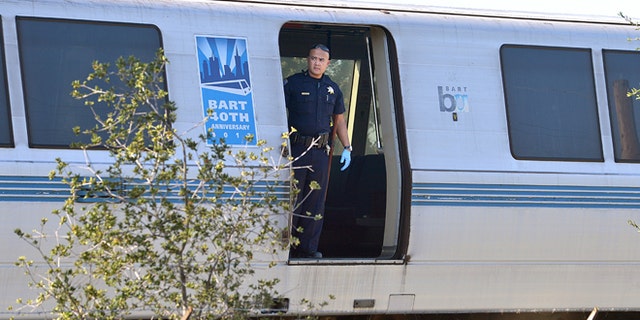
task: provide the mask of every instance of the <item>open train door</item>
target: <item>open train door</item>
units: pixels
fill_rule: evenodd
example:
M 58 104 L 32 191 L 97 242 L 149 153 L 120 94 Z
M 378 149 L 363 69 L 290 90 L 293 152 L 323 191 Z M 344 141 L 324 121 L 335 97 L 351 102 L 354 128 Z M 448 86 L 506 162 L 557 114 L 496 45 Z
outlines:
M 344 94 L 349 133 L 353 148 L 351 165 L 346 171 L 340 171 L 339 157 L 342 152 L 342 146 L 336 137 L 327 194 L 323 229 L 319 249 L 325 259 L 401 259 L 406 251 L 407 228 L 410 205 L 410 178 L 400 99 L 400 92 L 395 47 L 389 33 L 382 28 L 374 26 L 335 25 L 304 22 L 291 22 L 282 27 L 279 40 L 283 78 L 307 68 L 306 57 L 311 46 L 316 43 L 326 44 L 331 50 L 331 62 L 326 74 L 339 85 Z

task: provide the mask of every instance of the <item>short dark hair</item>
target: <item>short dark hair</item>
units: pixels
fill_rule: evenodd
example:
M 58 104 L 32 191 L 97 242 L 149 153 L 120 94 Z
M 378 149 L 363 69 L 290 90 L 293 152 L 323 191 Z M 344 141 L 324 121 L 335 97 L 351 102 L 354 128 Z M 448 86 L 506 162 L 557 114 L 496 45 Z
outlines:
M 312 45 L 309 50 L 318 49 L 319 49 L 326 52 L 330 55 L 330 50 L 327 46 L 323 44 L 318 43 L 313 45 Z

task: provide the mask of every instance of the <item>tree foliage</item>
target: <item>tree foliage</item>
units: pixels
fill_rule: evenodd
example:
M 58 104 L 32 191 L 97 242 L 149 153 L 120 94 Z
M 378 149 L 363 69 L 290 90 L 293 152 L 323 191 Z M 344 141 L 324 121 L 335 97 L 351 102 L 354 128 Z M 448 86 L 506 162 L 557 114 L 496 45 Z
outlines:
M 72 95 L 94 111 L 97 124 L 91 128 L 74 130 L 91 136 L 91 143 L 79 145 L 87 157 L 82 170 L 60 158 L 50 177 L 59 177 L 69 187 L 70 195 L 60 210 L 54 210 L 55 224 L 43 219 L 39 230 L 28 232 L 17 229 L 16 233 L 36 249 L 41 259 L 35 261 L 21 257 L 17 264 L 24 267 L 39 295 L 35 299 L 19 300 L 20 308 L 41 306 L 47 302 L 57 319 L 119 319 L 143 312 L 162 319 L 238 319 L 264 308 L 277 297 L 277 279 L 257 279 L 253 264 L 257 255 L 270 257 L 288 244 L 285 234 L 289 200 L 277 197 L 278 190 L 290 175 L 291 159 L 271 158 L 272 149 L 259 140 L 256 147 L 233 149 L 221 141 L 206 147 L 207 135 L 192 139 L 175 131 L 176 105 L 167 99 L 163 75 L 167 60 L 160 50 L 155 61 L 144 63 L 133 57 L 117 59 L 114 71 L 108 63 L 94 62 L 92 73 L 83 81 L 74 81 Z M 113 161 L 102 166 L 90 162 L 91 149 L 104 149 Z M 98 106 L 107 108 L 107 112 L 96 112 Z M 265 259 L 265 264 L 273 266 L 273 259 Z

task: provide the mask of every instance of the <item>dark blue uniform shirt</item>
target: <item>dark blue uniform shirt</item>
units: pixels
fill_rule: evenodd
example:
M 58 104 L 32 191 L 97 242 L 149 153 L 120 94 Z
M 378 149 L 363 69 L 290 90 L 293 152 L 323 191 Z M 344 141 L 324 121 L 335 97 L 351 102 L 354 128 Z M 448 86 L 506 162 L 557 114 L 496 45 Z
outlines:
M 289 126 L 295 128 L 301 136 L 315 136 L 322 133 L 326 133 L 330 132 L 330 128 L 332 115 L 345 113 L 343 95 L 337 84 L 325 75 L 320 79 L 316 79 L 309 76 L 307 72 L 303 72 L 290 76 L 285 82 L 284 89 L 286 105 L 288 112 L 288 116 Z

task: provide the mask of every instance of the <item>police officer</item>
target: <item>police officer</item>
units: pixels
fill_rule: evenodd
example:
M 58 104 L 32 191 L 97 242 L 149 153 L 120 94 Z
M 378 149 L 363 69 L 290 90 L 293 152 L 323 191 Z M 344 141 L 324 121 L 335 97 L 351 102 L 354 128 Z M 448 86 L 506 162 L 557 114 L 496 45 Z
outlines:
M 314 217 L 320 215 L 324 216 L 324 204 L 328 179 L 329 161 L 329 152 L 332 122 L 340 142 L 345 147 L 340 160 L 342 172 L 349 166 L 351 159 L 350 154 L 352 150 L 349 140 L 345 118 L 343 114 L 345 110 L 343 96 L 339 86 L 328 77 L 324 73 L 330 62 L 330 49 L 323 44 L 316 44 L 311 47 L 307 58 L 308 70 L 291 76 L 285 80 L 284 88 L 289 127 L 296 130 L 290 135 L 291 152 L 294 159 L 300 157 L 294 163 L 294 176 L 298 183 L 299 194 L 295 206 L 293 221 L 293 235 L 299 239 L 300 243 L 291 251 L 292 257 L 307 258 L 321 258 L 322 254 L 317 251 L 323 220 Z M 320 185 L 320 189 L 311 191 L 309 185 L 311 181 L 315 181 Z

